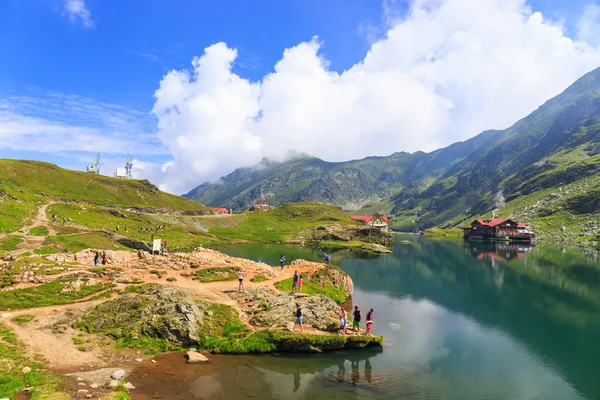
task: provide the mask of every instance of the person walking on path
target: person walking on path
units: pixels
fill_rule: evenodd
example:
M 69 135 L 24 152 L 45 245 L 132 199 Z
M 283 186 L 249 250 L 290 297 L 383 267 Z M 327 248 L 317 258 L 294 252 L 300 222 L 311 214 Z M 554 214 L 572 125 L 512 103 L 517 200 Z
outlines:
M 298 292 L 301 293 L 302 293 L 303 280 L 302 275 L 299 275 L 298 284 Z
M 102 256 L 102 265 L 106 265 L 107 263 L 107 258 L 106 251 L 103 251 Z
M 340 329 L 339 334 L 347 335 L 346 329 L 347 325 L 347 312 L 343 306 L 341 307 L 340 320 Z
M 94 261 L 94 266 L 97 266 L 100 261 L 100 256 L 99 252 L 95 252 Z
M 355 333 L 360 336 L 360 327 L 362 316 L 362 314 L 357 305 L 354 307 L 353 320 L 353 330 L 357 332 Z
M 284 270 L 284 264 L 286 260 L 284 256 L 285 255 L 281 255 L 280 258 L 280 260 L 281 272 L 285 271 Z
M 373 309 L 370 309 L 366 317 L 366 334 L 367 336 L 371 336 L 371 334 L 370 332 L 373 325 L 373 321 L 374 311 Z
M 292 332 L 295 331 L 296 326 L 299 325 L 300 327 L 300 332 L 303 332 L 303 328 L 302 319 L 303 315 L 302 310 L 300 304 L 296 304 L 296 310 L 295 314 L 296 318 Z
M 324 260 L 327 265 L 331 264 L 330 263 L 330 256 L 328 254 L 324 253 Z
M 299 276 L 297 271 L 296 270 L 293 276 L 292 287 L 292 293 L 295 294 L 298 286 Z
M 247 271 L 243 271 L 240 269 L 238 269 L 237 273 L 239 284 L 238 288 L 238 292 L 239 292 L 243 289 L 245 292 L 244 282 L 243 284 L 244 279 L 244 275 L 248 272 Z

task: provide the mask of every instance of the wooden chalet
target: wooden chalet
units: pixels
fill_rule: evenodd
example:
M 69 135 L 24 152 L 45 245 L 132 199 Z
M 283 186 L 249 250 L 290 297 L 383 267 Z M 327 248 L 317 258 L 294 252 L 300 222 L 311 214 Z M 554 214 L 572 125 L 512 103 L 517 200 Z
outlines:
M 351 219 L 362 221 L 366 223 L 367 225 L 378 229 L 384 232 L 389 232 L 389 222 L 388 217 L 377 213 L 370 216 L 365 216 L 351 215 Z
M 535 240 L 535 233 L 525 224 L 521 221 L 504 218 L 495 218 L 491 219 L 478 219 L 472 222 L 470 227 L 461 227 L 464 233 L 464 238 L 470 240 L 490 240 L 519 241 L 530 242 Z

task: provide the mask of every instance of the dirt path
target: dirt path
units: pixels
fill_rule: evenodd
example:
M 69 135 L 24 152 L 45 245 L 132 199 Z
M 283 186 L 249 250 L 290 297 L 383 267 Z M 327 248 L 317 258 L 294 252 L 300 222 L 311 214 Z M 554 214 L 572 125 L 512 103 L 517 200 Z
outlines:
M 82 303 L 29 309 L 12 312 L 6 312 L 0 315 L 0 322 L 9 327 L 26 346 L 28 356 L 33 357 L 40 354 L 48 363 L 49 367 L 54 368 L 87 367 L 95 368 L 105 364 L 94 352 L 79 351 L 73 342 L 74 330 L 69 330 L 62 334 L 51 333 L 51 327 L 65 311 L 75 308 L 92 306 L 100 303 L 105 300 L 98 301 L 90 301 Z M 26 314 L 35 316 L 35 320 L 25 326 L 21 326 L 12 322 L 12 318 Z

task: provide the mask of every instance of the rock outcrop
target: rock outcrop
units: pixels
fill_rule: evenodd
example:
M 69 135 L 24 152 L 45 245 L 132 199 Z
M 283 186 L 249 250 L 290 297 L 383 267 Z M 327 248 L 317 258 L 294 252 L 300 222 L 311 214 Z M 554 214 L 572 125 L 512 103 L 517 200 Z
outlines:
M 77 321 L 75 325 L 85 327 L 92 332 L 108 333 L 115 337 L 124 337 L 135 338 L 141 335 L 164 339 L 185 346 L 198 345 L 201 341 L 206 316 L 211 316 L 212 312 L 208 309 L 211 303 L 193 300 L 192 293 L 182 289 L 164 285 L 149 285 L 139 294 L 128 294 L 116 299 L 101 304 Z
M 326 296 L 318 295 L 298 298 L 288 293 L 282 293 L 266 288 L 252 288 L 240 293 L 232 291 L 229 295 L 238 302 L 250 316 L 249 324 L 262 328 L 288 328 L 294 323 L 295 317 L 296 304 L 300 304 L 303 311 L 303 324 L 324 331 L 336 331 L 339 325 L 339 306 L 332 300 Z

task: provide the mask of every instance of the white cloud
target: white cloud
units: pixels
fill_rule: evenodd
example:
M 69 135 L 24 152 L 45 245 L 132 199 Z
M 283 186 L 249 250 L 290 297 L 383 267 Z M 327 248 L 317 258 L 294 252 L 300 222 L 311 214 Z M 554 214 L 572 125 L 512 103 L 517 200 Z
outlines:
M 91 18 L 91 13 L 86 7 L 84 0 L 65 0 L 64 7 L 65 12 L 68 16 L 71 21 L 80 20 L 84 27 L 89 28 L 93 26 L 93 22 Z
M 0 97 L 0 148 L 16 151 L 35 151 L 48 153 L 73 152 L 131 153 L 146 155 L 158 155 L 167 152 L 155 136 L 155 119 L 149 115 L 126 107 L 101 102 L 84 97 L 53 92 L 41 92 L 35 91 L 29 96 L 14 96 Z
M 165 75 L 155 95 L 156 101 L 153 111 L 159 120 L 159 137 L 174 157 L 160 180 L 164 189 L 176 192 L 185 191 L 206 180 L 213 180 L 237 167 L 253 164 L 265 156 L 280 157 L 291 149 L 335 161 L 375 155 L 386 155 L 396 151 L 432 150 L 459 140 L 467 139 L 486 129 L 507 127 L 565 88 L 580 76 L 600 65 L 600 51 L 590 44 L 568 38 L 561 26 L 545 21 L 540 12 L 532 12 L 524 0 L 414 0 L 408 12 L 401 20 L 386 10 L 386 22 L 392 24 L 384 38 L 373 44 L 363 60 L 341 73 L 330 70 L 318 37 L 285 50 L 274 71 L 259 82 L 252 82 L 233 73 L 231 69 L 238 52 L 219 42 L 207 48 L 202 56 L 193 60 L 193 71 L 175 70 Z
M 596 46 L 600 44 L 600 6 L 593 4 L 589 4 L 585 9 L 585 10 L 577 25 L 577 34 L 578 38 Z

